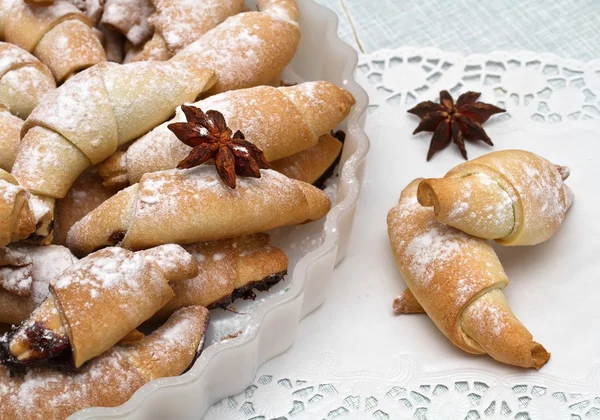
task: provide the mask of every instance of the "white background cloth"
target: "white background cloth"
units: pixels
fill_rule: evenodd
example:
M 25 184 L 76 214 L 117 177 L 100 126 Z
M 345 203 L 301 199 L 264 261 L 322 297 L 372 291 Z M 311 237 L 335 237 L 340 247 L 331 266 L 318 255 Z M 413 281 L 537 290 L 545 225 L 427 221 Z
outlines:
M 339 34 L 343 40 L 363 53 L 371 53 L 382 48 L 395 48 L 402 45 L 421 47 L 436 47 L 446 52 L 454 52 L 464 55 L 497 51 L 531 50 L 537 53 L 550 52 L 565 58 L 588 60 L 600 57 L 600 0 L 355 0 L 315 0 L 336 12 L 340 20 Z

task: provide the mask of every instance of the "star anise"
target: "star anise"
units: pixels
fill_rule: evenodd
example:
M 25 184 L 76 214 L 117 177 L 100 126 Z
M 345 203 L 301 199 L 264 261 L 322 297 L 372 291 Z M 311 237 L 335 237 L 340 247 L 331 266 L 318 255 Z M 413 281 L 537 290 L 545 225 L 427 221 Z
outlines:
M 467 154 L 464 139 L 473 140 L 481 140 L 493 147 L 492 141 L 482 127 L 482 124 L 495 114 L 505 112 L 505 110 L 490 104 L 477 101 L 481 93 L 469 91 L 461 95 L 455 104 L 448 91 L 444 90 L 440 93 L 440 104 L 430 101 L 422 102 L 407 111 L 421 118 L 421 122 L 414 131 L 413 135 L 423 131 L 434 131 L 427 156 L 427 162 L 437 152 L 448 146 L 452 139 L 459 148 L 463 157 L 467 160 Z
M 238 130 L 232 134 L 232 130 L 228 128 L 224 116 L 219 112 L 211 109 L 205 113 L 200 109 L 192 106 L 182 105 L 181 109 L 186 116 L 188 122 L 172 123 L 167 126 L 183 143 L 193 148 L 188 156 L 181 161 L 177 167 L 181 169 L 201 165 L 210 159 L 214 159 L 215 166 L 219 175 L 225 184 L 234 190 L 236 186 L 236 174 L 240 176 L 257 178 L 261 177 L 260 169 L 268 169 L 270 166 L 263 153 L 257 146 L 245 140 L 243 133 Z

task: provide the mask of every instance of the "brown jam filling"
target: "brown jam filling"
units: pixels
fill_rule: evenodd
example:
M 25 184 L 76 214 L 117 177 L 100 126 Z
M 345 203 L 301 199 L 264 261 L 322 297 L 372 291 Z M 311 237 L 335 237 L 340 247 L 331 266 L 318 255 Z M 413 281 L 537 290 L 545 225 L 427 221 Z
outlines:
M 74 370 L 72 361 L 70 344 L 68 338 L 55 335 L 53 331 L 47 329 L 38 323 L 33 323 L 25 328 L 24 332 L 27 338 L 31 355 L 25 359 L 20 360 L 16 358 L 11 354 L 9 346 L 13 336 L 21 329 L 14 327 L 12 331 L 5 334 L 0 339 L 0 363 L 10 368 L 11 374 L 24 373 L 27 367 L 42 366 L 49 366 L 57 368 L 60 370 Z
M 108 238 L 111 243 L 111 244 L 115 245 L 121 242 L 124 238 L 126 234 L 126 232 L 124 231 L 115 231 L 110 234 L 109 238 Z
M 233 300 L 240 298 L 254 300 L 257 295 L 253 292 L 253 288 L 260 291 L 266 291 L 284 279 L 287 274 L 287 269 L 281 272 L 272 274 L 259 281 L 248 284 L 240 288 L 234 290 L 232 294 L 221 299 L 207 306 L 207 309 L 214 309 L 216 308 L 227 309 L 227 306 L 233 302 Z

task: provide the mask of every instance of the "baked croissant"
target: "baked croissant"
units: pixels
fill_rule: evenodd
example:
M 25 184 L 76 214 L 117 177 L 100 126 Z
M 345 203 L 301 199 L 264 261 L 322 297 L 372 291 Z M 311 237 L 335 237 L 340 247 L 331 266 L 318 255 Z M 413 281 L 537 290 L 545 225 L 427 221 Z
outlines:
M 193 100 L 214 81 L 213 73 L 191 65 L 162 62 L 133 63 L 126 65 L 104 62 L 76 76 L 47 96 L 26 120 L 22 130 L 22 140 L 11 172 L 22 186 L 32 193 L 47 197 L 62 198 L 80 174 L 92 164 L 102 161 L 116 151 L 117 147 L 134 139 L 171 116 L 176 107 L 182 103 Z
M 34 214 L 29 204 L 28 199 L 29 195 L 25 189 L 19 186 L 15 178 L 9 173 L 1 169 L 0 171 L 0 248 L 12 242 L 25 239 L 31 235 L 36 229 L 36 224 Z
M 205 111 L 216 110 L 223 114 L 229 127 L 234 131 L 239 130 L 243 132 L 246 140 L 258 146 L 269 161 L 282 159 L 317 145 L 319 137 L 329 132 L 339 124 L 348 114 L 355 101 L 349 92 L 329 82 L 320 81 L 303 83 L 296 86 L 276 88 L 264 86 L 227 92 L 204 99 L 192 105 Z M 122 187 L 139 181 L 144 173 L 173 168 L 190 153 L 191 148 L 179 140 L 167 127 L 170 123 L 187 121 L 184 114 L 179 108 L 174 119 L 157 127 L 133 143 L 126 152 L 119 151 L 109 159 L 99 165 L 100 174 L 106 181 L 105 185 Z
M 573 200 L 573 193 L 563 182 L 569 175 L 569 168 L 555 165 L 543 158 L 533 153 L 521 150 L 505 150 L 490 153 L 459 165 L 448 172 L 444 178 L 423 180 L 419 186 L 417 197 L 422 206 L 433 207 L 438 221 L 457 228 L 474 236 L 495 240 L 502 245 L 534 245 L 549 239 L 560 227 Z
M 456 346 L 469 353 L 486 354 L 501 362 L 522 367 L 533 367 L 538 369 L 546 363 L 550 356 L 543 346 L 533 340 L 532 336 L 511 311 L 502 290 L 509 281 L 493 249 L 486 240 L 473 237 L 452 227 L 436 222 L 432 209 L 420 206 L 416 196 L 420 178 L 410 183 L 403 191 L 398 204 L 388 214 L 388 232 L 393 251 L 400 271 L 411 292 L 435 324 Z M 406 295 L 398 298 L 406 300 Z
M 0 169 L 9 172 L 11 171 L 15 158 L 20 139 L 20 131 L 23 124 L 23 120 L 11 114 L 6 107 L 0 104 Z
M 114 188 L 107 188 L 102 185 L 103 180 L 98 173 L 96 167 L 90 167 L 77 178 L 65 197 L 56 201 L 53 236 L 53 243 L 62 245 L 66 245 L 66 240 L 67 234 L 71 227 L 82 218 L 119 191 Z
M 106 59 L 105 53 L 99 40 L 93 32 L 90 21 L 87 16 L 72 4 L 65 0 L 58 0 L 53 4 L 47 7 L 30 7 L 22 1 L 14 0 L 0 0 L 11 3 L 6 14 L 0 14 L 0 19 L 5 19 L 4 26 L 4 39 L 10 43 L 15 44 L 36 56 L 42 63 L 46 64 L 59 84 L 77 72 L 89 67 Z
M 139 183 L 125 189 L 106 201 L 73 226 L 67 235 L 67 245 L 77 255 L 85 255 L 101 247 L 118 244 L 129 249 L 143 249 L 165 243 L 175 243 L 184 244 L 230 238 L 266 231 L 277 227 L 302 223 L 322 218 L 329 210 L 331 204 L 327 195 L 309 184 L 290 179 L 272 170 L 261 170 L 261 178 L 238 178 L 237 188 L 231 189 L 220 180 L 213 165 L 204 165 L 192 169 L 155 172 L 144 175 Z
M 29 279 L 28 293 L 19 295 L 5 290 L 0 290 L 0 322 L 16 325 L 26 319 L 47 297 L 49 293 L 48 287 L 50 282 L 63 271 L 78 261 L 67 248 L 55 245 L 45 246 L 37 246 L 21 244 L 12 244 L 5 248 L 0 248 L 0 278 L 13 276 L 25 280 Z
M 0 42 L 0 104 L 4 105 L 15 115 L 21 118 L 26 118 L 44 95 L 57 87 L 49 69 L 34 56 L 17 46 L 4 42 Z
M 165 54 L 170 57 L 199 38 L 205 33 L 222 22 L 228 17 L 242 12 L 245 5 L 243 0 L 204 0 L 196 2 L 191 2 L 184 0 L 151 0 L 156 10 L 147 20 L 155 30 L 153 38 L 162 38 L 162 40 L 154 40 L 154 43 L 159 43 L 166 48 Z
M 258 0 L 259 12 L 247 12 L 238 14 L 229 18 L 180 51 L 171 59 L 172 61 L 197 62 L 214 71 L 217 76 L 217 82 L 209 92 L 210 94 L 268 84 L 277 79 L 294 55 L 300 40 L 300 29 L 297 23 L 298 10 L 294 0 Z
M 202 348 L 208 320 L 208 311 L 198 305 L 181 309 L 172 315 L 165 324 L 148 336 L 136 342 L 126 345 L 117 345 L 100 356 L 92 360 L 79 370 L 74 372 L 64 372 L 40 368 L 30 368 L 26 375 L 18 375 L 11 377 L 8 369 L 0 365 L 0 419 L 14 419 L 61 420 L 82 409 L 95 406 L 106 407 L 118 406 L 126 402 L 139 387 L 155 379 L 179 375 L 189 367 Z
M 186 251 L 177 245 L 166 245 L 137 253 L 120 248 L 110 248 L 99 251 L 79 261 L 64 271 L 51 283 L 49 296 L 8 339 L 8 364 L 27 365 L 45 363 L 63 356 L 70 350 L 73 364 L 77 368 L 87 361 L 103 353 L 150 317 L 174 296 L 169 282 L 187 279 L 196 275 L 198 271 L 196 263 Z
M 153 31 L 148 19 L 155 11 L 154 7 L 151 0 L 106 0 L 101 21 L 104 26 L 121 33 L 135 46 L 141 45 L 149 39 L 152 35 Z
M 287 272 L 288 258 L 282 250 L 270 245 L 270 238 L 268 234 L 261 233 L 238 238 L 190 244 L 183 247 L 194 257 L 198 265 L 198 276 L 172 284 L 175 295 L 168 303 L 155 314 L 154 318 L 163 319 L 178 309 L 186 306 L 199 305 L 209 309 L 226 306 L 239 297 L 252 295 L 252 289 L 267 290 L 283 279 Z
M 336 164 L 339 160 L 343 145 L 342 142 L 330 134 L 324 134 L 319 139 L 317 145 L 303 151 L 282 159 L 271 162 L 271 168 L 291 178 L 312 184 L 316 186 L 320 187 L 331 174 Z

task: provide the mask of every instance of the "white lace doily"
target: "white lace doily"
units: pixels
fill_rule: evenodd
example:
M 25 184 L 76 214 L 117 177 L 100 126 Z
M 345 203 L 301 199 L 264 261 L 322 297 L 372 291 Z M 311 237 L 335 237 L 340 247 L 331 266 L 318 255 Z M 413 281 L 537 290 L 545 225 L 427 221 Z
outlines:
M 320 348 L 316 356 L 295 355 L 299 365 L 268 363 L 254 382 L 243 393 L 218 401 L 207 414 L 206 419 L 249 419 L 256 420 L 335 419 L 500 420 L 579 420 L 600 418 L 600 366 L 593 367 L 586 379 L 577 381 L 561 379 L 557 376 L 500 366 L 494 372 L 481 369 L 454 369 L 441 372 L 423 371 L 413 357 L 399 353 L 394 364 L 383 368 L 379 365 L 373 371 L 340 369 L 346 355 Z M 508 112 L 488 123 L 494 135 L 521 127 L 535 126 L 543 130 L 557 130 L 566 127 L 600 127 L 595 120 L 600 120 L 600 60 L 585 63 L 562 59 L 553 55 L 526 52 L 510 53 L 502 52 L 464 57 L 431 49 L 401 48 L 397 50 L 383 50 L 361 57 L 357 78 L 370 95 L 369 134 L 374 145 L 379 141 L 376 124 L 393 121 L 398 126 L 416 123 L 410 119 L 398 121 L 406 109 L 423 100 L 436 98 L 440 90 L 447 89 L 454 95 L 469 90 L 482 91 L 482 100 L 504 107 Z M 278 372 L 292 371 L 294 375 L 268 374 L 275 364 Z M 361 318 L 348 313 L 348 323 Z M 363 192 L 371 187 L 367 178 Z M 478 150 L 475 145 L 469 144 L 468 150 Z M 593 366 L 595 361 L 585 361 L 586 366 Z M 445 158 L 452 153 L 447 149 Z M 345 271 L 352 273 L 352 266 Z

